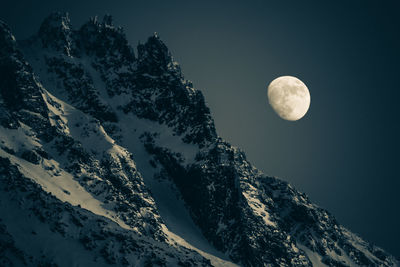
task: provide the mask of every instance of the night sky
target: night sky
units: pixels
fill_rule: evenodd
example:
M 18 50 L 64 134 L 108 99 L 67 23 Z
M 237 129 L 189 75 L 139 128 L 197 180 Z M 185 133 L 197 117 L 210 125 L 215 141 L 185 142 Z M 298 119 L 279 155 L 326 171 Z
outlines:
M 276 1 L 272 4 L 261 1 L 107 1 L 20 1 L 2 1 L 0 8 L 0 19 L 8 23 L 17 39 L 23 39 L 36 32 L 45 16 L 54 11 L 68 11 L 73 25 L 76 29 L 91 16 L 109 14 L 113 15 L 116 24 L 124 28 L 129 42 L 134 46 L 156 32 L 167 45 L 175 58 L 181 65 L 186 78 L 193 81 L 195 87 L 203 92 L 214 117 L 218 133 L 228 141 L 244 150 L 249 160 L 268 175 L 276 176 L 288 181 L 301 191 L 307 193 L 312 201 L 329 210 L 342 224 L 396 256 L 400 256 L 399 159 L 400 40 L 400 7 L 393 1 Z M 267 103 L 267 85 L 275 78 L 283 75 L 297 76 L 308 86 L 311 96 L 311 106 L 305 117 L 297 122 L 284 121 L 277 116 Z

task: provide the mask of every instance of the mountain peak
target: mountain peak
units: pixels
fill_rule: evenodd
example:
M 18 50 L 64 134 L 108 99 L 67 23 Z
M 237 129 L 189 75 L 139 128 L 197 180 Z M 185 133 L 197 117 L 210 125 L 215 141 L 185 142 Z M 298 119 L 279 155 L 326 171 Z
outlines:
M 99 22 L 97 16 L 93 17 L 79 29 L 77 38 L 79 41 L 79 45 L 89 54 L 93 54 L 102 59 L 112 62 L 123 62 L 126 64 L 130 64 L 135 61 L 135 57 L 133 49 L 129 45 L 126 37 L 123 31 L 122 27 L 118 27 L 114 26 L 112 16 L 110 15 L 105 15 L 102 20 L 102 22 Z M 115 60 L 110 60 L 111 56 Z
M 112 15 L 106 14 L 103 18 L 101 22 L 100 22 L 98 17 L 97 15 L 90 18 L 88 22 L 83 25 L 82 28 L 86 27 L 89 25 L 96 28 L 112 28 L 120 31 L 123 29 L 120 27 L 115 27 L 114 22 L 113 24 L 113 19 Z
M 168 48 L 162 40 L 158 33 L 156 32 L 154 32 L 152 36 L 149 37 L 144 45 L 146 48 L 151 49 L 154 51 L 157 51 L 162 52 L 165 54 L 170 54 Z
M 44 47 L 51 47 L 57 51 L 60 51 L 69 56 L 72 51 L 71 25 L 68 13 L 64 12 L 55 12 L 48 16 L 43 22 L 40 27 L 38 35 L 41 40 Z
M 141 71 L 142 69 L 146 74 L 158 76 L 166 72 L 173 73 L 177 76 L 181 76 L 181 71 L 179 65 L 173 58 L 168 48 L 156 32 L 148 38 L 147 42 L 143 44 L 139 44 L 137 48 L 138 54 L 138 60 Z
M 66 30 L 68 30 L 71 28 L 69 14 L 66 12 L 55 12 L 46 17 L 45 20 L 43 22 L 41 27 L 45 27 L 56 28 L 61 27 Z
M 105 27 L 113 27 L 113 18 L 110 14 L 106 14 L 103 18 L 102 23 Z

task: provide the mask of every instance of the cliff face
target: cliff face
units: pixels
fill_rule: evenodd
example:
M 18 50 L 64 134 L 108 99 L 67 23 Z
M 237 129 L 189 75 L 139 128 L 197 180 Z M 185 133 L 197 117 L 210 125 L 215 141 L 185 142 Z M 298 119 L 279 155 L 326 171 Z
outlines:
M 243 152 L 232 146 L 217 135 L 212 117 L 201 92 L 195 89 L 190 81 L 185 80 L 180 68 L 161 39 L 156 34 L 137 47 L 138 56 L 129 45 L 122 29 L 113 25 L 111 17 L 107 16 L 100 22 L 93 18 L 76 30 L 72 29 L 67 14 L 55 13 L 45 19 L 38 33 L 27 40 L 17 43 L 6 25 L 0 23 L 0 138 L 0 185 L 2 190 L 0 231 L 3 262 L 16 264 L 53 263 L 61 266 L 93 264 L 188 266 L 227 266 L 237 264 L 247 266 L 396 266 L 395 259 L 382 250 L 366 242 L 343 227 L 327 212 L 309 201 L 307 197 L 283 181 L 263 174 L 248 162 Z

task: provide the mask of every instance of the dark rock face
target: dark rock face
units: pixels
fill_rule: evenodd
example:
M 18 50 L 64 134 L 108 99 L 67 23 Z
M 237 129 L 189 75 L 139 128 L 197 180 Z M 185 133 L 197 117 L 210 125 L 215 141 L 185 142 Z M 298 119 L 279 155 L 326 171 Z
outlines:
M 303 251 L 296 249 L 296 241 L 286 231 L 282 231 L 274 221 L 267 225 L 260 215 L 254 212 L 251 205 L 255 204 L 258 208 L 267 207 L 262 212 L 272 214 L 268 209 L 268 203 L 272 202 L 267 194 L 259 197 L 259 186 L 249 181 L 264 179 L 246 160 L 244 154 L 222 140 L 218 141 L 197 155 L 196 162 L 186 167 L 180 165 L 175 156 L 162 148 L 152 146 L 151 142 L 146 142 L 149 152 L 155 155 L 157 160 L 165 169 L 168 174 L 176 183 L 192 213 L 193 218 L 202 230 L 204 234 L 216 248 L 228 253 L 236 261 L 248 266 L 258 266 L 263 264 L 298 266 L 311 266 Z
M 154 35 L 143 45 L 138 45 L 138 64 L 136 73 L 135 88 L 132 93 L 133 99 L 125 108 L 126 111 L 131 111 L 138 116 L 166 124 L 173 129 L 176 134 L 183 135 L 184 142 L 197 144 L 203 146 L 205 143 L 216 139 L 216 134 L 215 127 L 208 108 L 205 104 L 203 94 L 199 91 L 194 89 L 191 82 L 184 80 L 178 63 L 174 61 L 168 49 L 158 36 Z
M 31 66 L 23 59 L 23 55 L 17 48 L 16 41 L 9 29 L 4 23 L 0 22 L 0 45 L 1 49 L 0 56 L 0 71 L 1 75 L 0 82 L 0 109 L 4 110 L 2 115 L 2 126 L 9 128 L 14 128 L 18 127 L 20 122 L 33 125 L 40 137 L 49 138 L 49 132 L 52 128 L 48 120 L 47 108 L 41 94 L 40 87 L 37 83 L 36 78 L 33 73 Z
M 97 17 L 92 18 L 90 21 L 83 25 L 75 35 L 76 41 L 78 46 L 89 55 L 93 55 L 99 59 L 103 65 L 108 65 L 109 68 L 117 69 L 122 65 L 129 65 L 135 62 L 135 56 L 132 48 L 129 46 L 122 28 L 113 26 L 112 16 L 106 15 L 101 23 L 97 21 Z
M 11 111 L 22 109 L 32 109 L 32 111 L 42 115 L 46 115 L 41 106 L 44 103 L 40 101 L 38 89 L 32 85 L 35 79 L 31 68 L 23 59 L 22 53 L 16 48 L 16 42 L 8 27 L 2 22 L 0 24 L 0 71 L 1 75 L 0 90 L 3 105 Z
M 70 55 L 73 49 L 72 44 L 71 27 L 70 20 L 67 13 L 63 14 L 63 13 L 58 12 L 52 14 L 44 20 L 39 30 L 38 35 L 40 39 L 43 46 L 47 48 L 52 48 L 56 50 L 65 54 Z
M 21 159 L 22 158 L 34 164 L 39 164 L 41 159 L 39 155 L 34 151 L 25 150 L 21 155 Z
M 46 18 L 37 34 L 28 40 L 19 43 L 23 54 L 7 26 L 0 22 L 0 136 L 4 139 L 0 147 L 0 188 L 5 197 L 0 200 L 0 214 L 7 211 L 7 205 L 16 205 L 20 218 L 34 218 L 28 239 L 36 246 L 41 246 L 40 239 L 45 232 L 58 242 L 56 246 L 78 244 L 78 252 L 83 254 L 81 265 L 97 262 L 101 265 L 179 266 L 199 266 L 220 265 L 219 261 L 210 262 L 191 248 L 172 242 L 159 211 L 159 203 L 155 202 L 145 181 L 160 179 L 171 181 L 177 189 L 193 221 L 213 247 L 229 256 L 232 261 L 244 266 L 395 266 L 397 261 L 381 249 L 364 241 L 340 225 L 330 213 L 310 202 L 306 195 L 297 191 L 286 182 L 263 174 L 247 161 L 244 153 L 218 137 L 212 117 L 201 92 L 193 88 L 192 83 L 184 79 L 180 68 L 166 46 L 156 34 L 138 46 L 136 57 L 121 28 L 113 26 L 111 17 L 107 16 L 100 22 L 93 18 L 78 30 L 72 29 L 67 14 L 55 13 Z M 24 247 L 11 225 L 8 217 L 3 215 L 0 220 L 0 255 L 5 264 L 58 264 L 64 254 L 51 250 L 53 254 L 43 256 Z M 136 162 L 150 162 L 153 171 L 139 172 L 143 166 L 136 166 Z

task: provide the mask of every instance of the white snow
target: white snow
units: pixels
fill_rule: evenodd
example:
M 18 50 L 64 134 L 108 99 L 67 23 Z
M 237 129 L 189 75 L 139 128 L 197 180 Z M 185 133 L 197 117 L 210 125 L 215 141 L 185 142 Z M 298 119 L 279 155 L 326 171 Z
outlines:
M 10 129 L 0 126 L 0 135 L 1 145 L 16 152 L 20 151 L 21 149 L 28 150 L 32 150 L 32 148 L 40 146 L 39 140 L 29 135 L 33 135 L 30 129 L 27 125 L 21 123 L 21 127 L 15 129 Z

